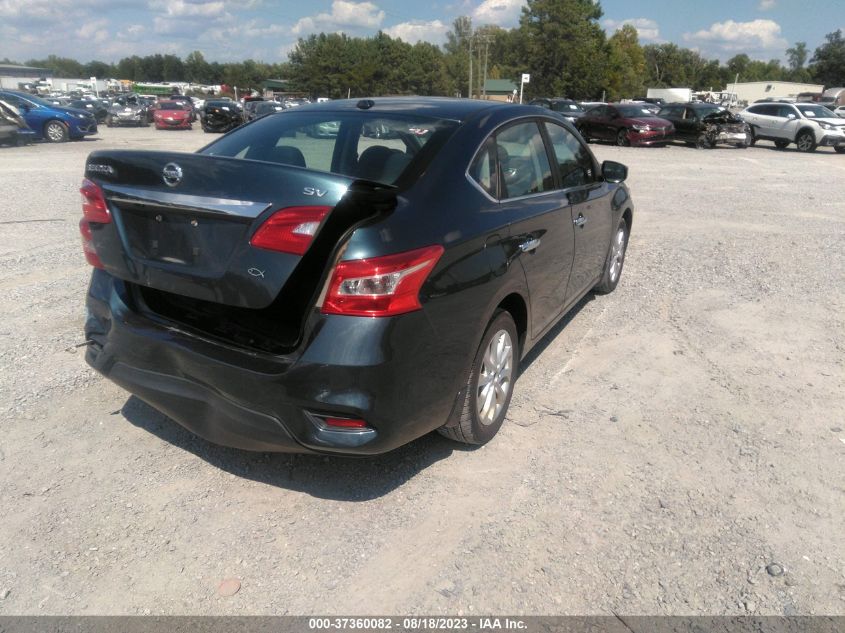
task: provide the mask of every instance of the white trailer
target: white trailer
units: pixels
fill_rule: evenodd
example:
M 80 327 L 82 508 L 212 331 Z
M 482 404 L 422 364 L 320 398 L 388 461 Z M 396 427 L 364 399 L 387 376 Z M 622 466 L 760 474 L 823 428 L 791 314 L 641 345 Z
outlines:
M 647 91 L 647 98 L 662 99 L 667 103 L 687 103 L 692 101 L 693 91 L 688 88 L 649 88 Z

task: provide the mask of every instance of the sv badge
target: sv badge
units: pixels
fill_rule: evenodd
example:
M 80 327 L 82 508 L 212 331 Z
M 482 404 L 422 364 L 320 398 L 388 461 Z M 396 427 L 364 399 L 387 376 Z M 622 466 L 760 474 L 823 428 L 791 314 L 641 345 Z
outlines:
M 306 187 L 302 190 L 304 195 L 313 196 L 320 198 L 326 195 L 328 191 L 313 187 Z

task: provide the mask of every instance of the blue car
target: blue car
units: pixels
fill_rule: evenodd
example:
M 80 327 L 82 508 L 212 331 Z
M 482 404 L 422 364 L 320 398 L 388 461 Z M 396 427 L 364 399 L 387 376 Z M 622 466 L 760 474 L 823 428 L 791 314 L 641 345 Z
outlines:
M 95 117 L 90 113 L 85 111 L 51 104 L 36 96 L 16 91 L 0 90 L 0 99 L 16 107 L 28 125 L 34 132 L 36 138 L 46 140 L 50 142 L 64 142 L 70 139 L 79 139 L 97 133 L 97 125 Z

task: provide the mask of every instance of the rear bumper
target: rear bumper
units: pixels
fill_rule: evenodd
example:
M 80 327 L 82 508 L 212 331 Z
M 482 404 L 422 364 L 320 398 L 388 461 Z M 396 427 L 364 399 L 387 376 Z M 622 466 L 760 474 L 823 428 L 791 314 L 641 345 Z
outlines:
M 455 376 L 463 371 L 463 360 L 446 348 L 421 311 L 389 319 L 314 315 L 307 330 L 307 344 L 288 356 L 274 356 L 243 350 L 161 324 L 135 309 L 124 283 L 101 270 L 95 270 L 89 287 L 85 336 L 89 343 L 85 359 L 93 368 L 194 433 L 214 443 L 246 450 L 370 455 L 390 451 L 446 423 L 457 395 L 454 389 Z M 366 432 L 328 429 L 319 420 L 320 415 L 364 419 L 371 429 Z

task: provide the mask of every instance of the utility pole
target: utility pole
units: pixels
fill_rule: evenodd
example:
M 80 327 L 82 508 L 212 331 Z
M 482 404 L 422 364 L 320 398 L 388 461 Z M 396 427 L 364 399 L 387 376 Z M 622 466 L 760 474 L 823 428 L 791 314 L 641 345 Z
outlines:
M 488 64 L 489 44 L 489 39 L 485 33 L 484 45 L 485 43 L 484 53 L 483 76 L 482 91 L 484 99 L 487 99 L 486 90 L 486 85 Z
M 468 39 L 469 47 L 469 67 L 468 90 L 468 98 L 472 98 L 473 90 L 473 69 L 472 48 L 473 36 L 471 32 Z

